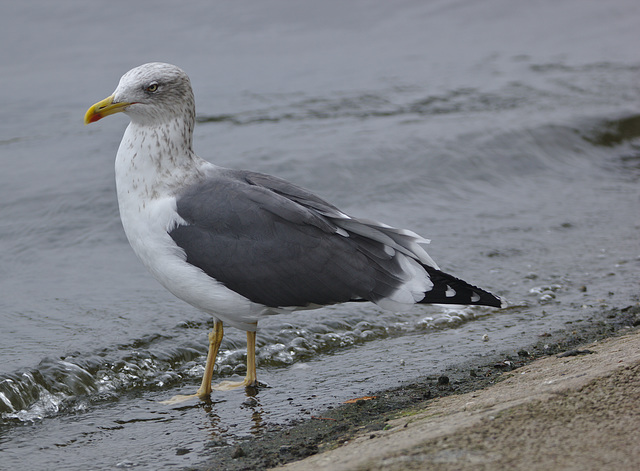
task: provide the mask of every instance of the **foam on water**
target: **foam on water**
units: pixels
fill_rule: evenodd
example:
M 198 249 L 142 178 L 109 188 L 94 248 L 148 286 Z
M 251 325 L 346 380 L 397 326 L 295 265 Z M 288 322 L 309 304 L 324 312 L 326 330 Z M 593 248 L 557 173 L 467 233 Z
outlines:
M 93 352 L 82 353 L 77 352 L 60 359 L 45 358 L 35 369 L 0 376 L 0 424 L 15 420 L 31 422 L 56 415 L 63 409 L 69 412 L 67 405 L 73 406 L 78 399 L 95 405 L 116 399 L 119 395 L 132 391 L 166 390 L 186 382 L 196 383 L 203 374 L 207 348 L 205 333 L 196 341 L 180 336 L 150 335 L 126 345 L 119 345 L 113 350 L 103 349 L 98 356 Z M 327 315 L 317 322 L 305 322 L 301 319 L 295 319 L 296 324 L 274 322 L 274 329 L 266 329 L 259 338 L 257 360 L 259 368 L 282 368 L 359 345 L 393 336 L 399 336 L 436 329 L 452 328 L 491 313 L 491 309 L 466 307 L 457 309 L 447 308 L 425 317 L 420 311 L 403 317 L 386 314 L 355 317 L 336 321 Z M 225 341 L 217 361 L 215 373 L 218 377 L 244 374 L 246 361 L 245 345 L 235 346 L 234 342 Z M 212 326 L 199 325 L 203 332 Z M 192 322 L 189 329 L 196 327 Z

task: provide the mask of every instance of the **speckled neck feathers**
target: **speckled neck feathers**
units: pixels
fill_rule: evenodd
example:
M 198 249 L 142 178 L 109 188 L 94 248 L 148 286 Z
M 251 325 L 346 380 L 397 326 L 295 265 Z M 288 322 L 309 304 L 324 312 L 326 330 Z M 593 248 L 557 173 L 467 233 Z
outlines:
M 179 183 L 182 185 L 191 178 L 196 179 L 199 174 L 198 168 L 206 163 L 191 150 L 192 134 L 192 129 L 178 119 L 174 119 L 164 124 L 153 126 L 141 126 L 133 122 L 129 126 L 125 132 L 116 157 L 116 181 L 119 197 L 124 197 L 123 191 L 130 193 L 135 193 L 138 198 L 156 198 L 162 195 L 174 193 Z

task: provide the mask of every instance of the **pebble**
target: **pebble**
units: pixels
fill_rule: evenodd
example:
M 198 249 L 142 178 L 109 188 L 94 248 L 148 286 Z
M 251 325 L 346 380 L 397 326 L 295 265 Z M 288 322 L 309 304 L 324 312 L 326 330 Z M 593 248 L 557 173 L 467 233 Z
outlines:
M 241 446 L 237 446 L 231 455 L 231 458 L 235 459 L 246 456 L 245 455 L 245 453 L 242 447 Z

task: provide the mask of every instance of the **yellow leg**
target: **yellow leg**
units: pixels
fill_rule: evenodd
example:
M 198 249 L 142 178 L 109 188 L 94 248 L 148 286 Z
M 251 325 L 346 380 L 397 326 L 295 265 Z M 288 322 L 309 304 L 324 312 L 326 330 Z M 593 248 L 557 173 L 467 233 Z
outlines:
M 245 379 L 240 382 L 224 381 L 214 387 L 217 390 L 228 390 L 240 387 L 256 386 L 257 380 L 255 353 L 256 331 L 247 331 L 247 371 Z
M 209 349 L 202 381 L 201 385 L 196 394 L 199 398 L 205 398 L 209 396 L 212 390 L 211 383 L 217 355 L 224 335 L 223 328 L 223 323 L 215 319 L 213 331 L 209 333 Z
M 255 386 L 257 383 L 256 360 L 255 355 L 256 331 L 247 331 L 247 372 L 245 382 L 247 386 Z
M 209 334 L 209 348 L 205 368 L 201 385 L 196 394 L 190 395 L 177 395 L 166 401 L 161 401 L 161 403 L 169 405 L 176 404 L 195 398 L 205 399 L 209 396 L 212 390 L 211 384 L 215 362 L 224 334 L 223 328 L 223 324 L 220 320 L 215 320 L 213 329 Z

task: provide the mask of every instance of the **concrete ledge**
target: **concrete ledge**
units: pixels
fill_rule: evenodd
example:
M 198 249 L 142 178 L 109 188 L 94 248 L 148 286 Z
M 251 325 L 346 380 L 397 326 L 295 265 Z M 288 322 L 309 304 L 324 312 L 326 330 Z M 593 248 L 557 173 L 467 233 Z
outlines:
M 280 471 L 325 470 L 454 470 L 475 469 L 548 470 L 552 469 L 601 470 L 614 466 L 617 471 L 640 469 L 640 333 L 635 333 L 586 345 L 574 356 L 544 358 L 506 374 L 504 380 L 486 389 L 466 394 L 435 399 L 424 409 L 407 411 L 399 418 L 389 421 L 388 430 L 359 436 L 343 446 L 275 469 Z

